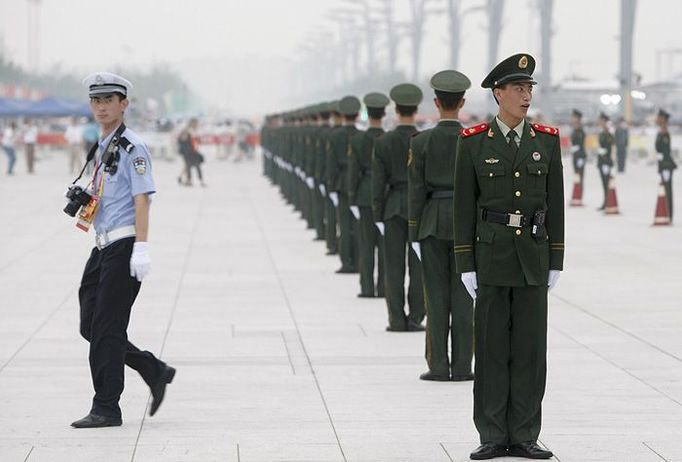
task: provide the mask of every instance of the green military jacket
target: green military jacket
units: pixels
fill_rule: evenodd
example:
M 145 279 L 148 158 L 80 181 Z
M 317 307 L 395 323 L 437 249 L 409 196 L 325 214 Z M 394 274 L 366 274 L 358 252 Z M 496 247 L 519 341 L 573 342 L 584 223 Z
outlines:
M 577 159 L 586 159 L 585 144 L 585 133 L 582 127 L 573 130 L 570 137 L 571 145 L 571 151 L 574 169 L 578 170 Z
M 659 131 L 656 138 L 655 147 L 657 153 L 658 169 L 659 173 L 664 170 L 672 170 L 678 168 L 671 155 L 670 133 L 666 131 L 665 132 Z
M 350 140 L 350 156 L 348 160 L 348 192 L 350 204 L 359 206 L 372 207 L 372 183 L 371 179 L 372 175 L 372 156 L 375 140 L 386 132 L 380 128 L 368 128 L 368 131 L 356 133 Z
M 412 138 L 408 167 L 408 218 L 409 240 L 415 242 L 430 236 L 444 240 L 453 240 L 453 211 L 452 198 L 436 198 L 430 197 L 435 193 L 452 193 L 453 189 L 456 149 L 462 125 L 458 121 L 448 120 L 440 122 L 432 129 L 419 133 Z
M 599 135 L 599 141 L 598 156 L 597 163 L 599 168 L 604 165 L 613 166 L 612 151 L 613 150 L 614 138 L 612 134 L 608 131 L 601 131 Z
M 324 184 L 326 167 L 326 151 L 328 134 L 329 134 L 332 128 L 328 125 L 322 125 L 316 128 L 313 139 L 314 157 L 314 176 L 318 184 Z
M 355 135 L 358 131 L 355 126 L 348 126 L 344 125 L 333 129 L 328 138 L 327 151 L 326 178 L 327 189 L 330 191 L 346 193 L 348 189 L 347 184 L 347 172 L 349 152 L 349 142 L 351 137 Z
M 562 163 L 558 129 L 525 123 L 518 152 L 515 156 L 494 118 L 489 124 L 483 124 L 463 130 L 458 143 L 454 184 L 454 248 L 457 271 L 461 273 L 475 271 L 481 284 L 514 287 L 528 285 L 537 286 L 547 284 L 549 269 L 562 270 L 564 251 L 564 197 Z M 522 214 L 532 218 L 535 211 L 542 210 L 546 212 L 545 224 L 534 237 L 530 227 L 516 228 L 483 220 L 481 213 L 483 208 L 497 212 Z
M 414 125 L 400 125 L 375 141 L 372 165 L 372 180 L 373 212 L 375 221 L 382 222 L 395 216 L 399 216 L 407 220 L 408 216 L 407 209 L 407 165 L 410 146 L 410 138 L 418 132 Z

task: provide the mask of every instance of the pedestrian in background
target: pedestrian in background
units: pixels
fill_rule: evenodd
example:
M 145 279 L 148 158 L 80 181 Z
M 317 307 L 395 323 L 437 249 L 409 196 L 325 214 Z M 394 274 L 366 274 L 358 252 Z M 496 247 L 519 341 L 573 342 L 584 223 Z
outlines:
M 2 145 L 5 152 L 8 158 L 8 166 L 7 175 L 13 175 L 13 171 L 16 160 L 15 144 L 16 130 L 16 122 L 12 121 L 9 125 L 5 127 L 3 134 L 2 141 Z
M 69 161 L 69 172 L 76 175 L 82 167 L 82 161 L 81 163 L 82 153 L 81 148 L 83 144 L 83 130 L 79 125 L 76 117 L 73 117 L 70 121 L 70 123 L 66 130 L 64 135 L 67 145 L 67 150 Z
M 26 120 L 26 126 L 23 137 L 23 140 L 25 151 L 27 167 L 27 171 L 30 175 L 34 173 L 35 157 L 35 152 L 38 135 L 38 129 L 36 123 L 31 119 Z

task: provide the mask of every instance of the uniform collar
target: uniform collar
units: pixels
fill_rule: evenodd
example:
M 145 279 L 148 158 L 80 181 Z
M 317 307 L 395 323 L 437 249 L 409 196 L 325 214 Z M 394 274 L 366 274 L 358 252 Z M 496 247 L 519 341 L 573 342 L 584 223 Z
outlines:
M 495 119 L 497 124 L 505 139 L 507 138 L 507 135 L 512 129 L 502 122 L 500 118 L 497 115 Z M 522 136 L 525 123 L 524 118 L 517 126 L 513 128 L 519 138 Z
M 462 126 L 461 122 L 457 119 L 440 119 L 437 124 L 437 126 L 452 126 L 457 125 Z
M 100 151 L 104 151 L 107 147 L 114 135 L 118 130 L 120 126 L 120 125 L 115 128 L 115 129 L 111 131 L 112 132 L 103 139 L 100 139 L 98 143 Z

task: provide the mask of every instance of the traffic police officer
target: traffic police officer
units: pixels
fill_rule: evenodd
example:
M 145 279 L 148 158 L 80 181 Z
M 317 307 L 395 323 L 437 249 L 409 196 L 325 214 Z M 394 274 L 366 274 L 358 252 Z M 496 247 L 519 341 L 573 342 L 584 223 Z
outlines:
M 537 445 L 541 424 L 541 404 L 545 389 L 546 373 L 547 293 L 556 282 L 563 267 L 564 242 L 564 208 L 562 164 L 558 129 L 537 124 L 530 125 L 525 119 L 532 99 L 534 60 L 529 54 L 516 54 L 499 63 L 482 82 L 482 87 L 491 89 L 499 108 L 498 115 L 488 122 L 463 130 L 457 149 L 454 189 L 454 249 L 457 268 L 467 289 L 476 300 L 475 319 L 475 339 L 474 420 L 482 445 L 471 454 L 471 459 L 480 460 L 509 455 L 537 459 L 551 458 L 553 454 Z
M 614 143 L 614 138 L 609 129 L 609 118 L 606 114 L 601 113 L 598 120 L 598 123 L 601 130 L 598 139 L 599 144 L 597 164 L 603 188 L 604 198 L 602 205 L 596 210 L 605 210 L 608 193 L 609 183 L 611 176 L 611 171 L 613 164 L 612 152 Z
M 358 266 L 361 290 L 357 297 L 368 297 L 383 296 L 384 289 L 383 258 L 382 252 L 383 248 L 380 234 L 374 224 L 371 193 L 372 181 L 372 155 L 375 139 L 383 135 L 382 120 L 385 115 L 385 108 L 391 101 L 382 93 L 374 92 L 366 95 L 363 100 L 367 108 L 369 127 L 365 132 L 359 132 L 350 139 L 350 152 L 348 172 L 348 189 L 349 201 L 354 215 L 358 215 Z M 375 288 L 374 277 L 375 249 L 379 248 L 378 282 Z
M 150 195 L 155 192 L 149 151 L 142 140 L 123 123 L 124 113 L 128 105 L 127 93 L 132 87 L 129 81 L 113 73 L 100 72 L 88 76 L 83 82 L 88 87 L 92 112 L 101 129 L 102 138 L 90 151 L 95 158 L 95 168 L 90 190 L 94 197 L 80 214 L 78 226 L 87 230 L 94 216 L 96 242 L 84 269 L 79 291 L 81 335 L 90 343 L 89 361 L 95 393 L 89 415 L 71 424 L 77 428 L 120 426 L 122 422 L 119 399 L 124 387 L 124 364 L 136 370 L 151 389 L 153 400 L 149 415 L 154 415 L 164 397 L 166 385 L 172 381 L 176 371 L 147 351 L 141 351 L 127 339 L 127 331 L 132 306 L 138 293 L 143 279 L 150 272 L 150 259 L 147 240 L 148 234 Z
M 426 330 L 426 359 L 430 370 L 419 377 L 423 380 L 452 381 L 472 380 L 473 332 L 473 300 L 466 290 L 456 270 L 453 249 L 453 188 L 456 148 L 462 126 L 458 119 L 459 113 L 464 104 L 464 93 L 471 85 L 470 80 L 462 73 L 452 70 L 437 72 L 431 79 L 430 84 L 435 92 L 434 102 L 440 114 L 440 120 L 434 128 L 417 134 L 412 138 L 408 169 L 408 186 L 409 239 L 416 252 L 421 254 L 427 315 Z M 450 340 L 451 355 L 448 359 L 448 336 Z
M 655 143 L 655 147 L 657 155 L 658 169 L 661 179 L 663 185 L 665 190 L 669 215 L 671 223 L 673 218 L 673 202 L 672 175 L 673 171 L 677 166 L 671 155 L 671 148 L 670 135 L 668 131 L 668 123 L 670 115 L 665 110 L 660 109 L 656 118 L 656 122 L 659 127 Z
M 415 116 L 419 104 L 422 100 L 422 92 L 416 85 L 405 83 L 393 87 L 390 92 L 390 98 L 395 102 L 398 119 L 398 126 L 375 141 L 372 168 L 372 188 L 374 220 L 384 236 L 384 251 L 386 279 L 385 290 L 389 319 L 388 331 L 423 331 L 422 321 L 425 315 L 421 268 L 418 256 L 413 249 L 408 250 L 409 282 L 408 296 L 409 314 L 404 313 L 405 297 L 404 279 L 406 270 L 405 266 L 408 235 L 407 191 L 408 187 L 407 169 L 410 140 L 417 132 L 415 125 Z

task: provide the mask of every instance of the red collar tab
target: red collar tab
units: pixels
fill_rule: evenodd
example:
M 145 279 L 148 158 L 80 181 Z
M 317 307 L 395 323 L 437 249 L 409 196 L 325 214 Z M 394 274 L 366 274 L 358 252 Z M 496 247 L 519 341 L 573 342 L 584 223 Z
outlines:
M 544 133 L 556 136 L 559 136 L 559 129 L 554 127 L 542 125 L 540 124 L 534 123 L 533 122 L 532 127 L 538 132 Z
M 461 137 L 465 137 L 464 138 L 487 131 L 489 127 L 490 126 L 486 123 L 482 123 L 472 127 L 467 128 L 463 128 L 460 133 Z

